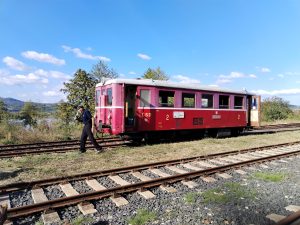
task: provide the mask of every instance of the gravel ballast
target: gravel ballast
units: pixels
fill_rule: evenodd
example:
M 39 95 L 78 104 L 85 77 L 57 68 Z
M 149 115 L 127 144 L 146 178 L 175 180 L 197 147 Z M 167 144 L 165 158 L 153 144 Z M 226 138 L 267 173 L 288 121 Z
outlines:
M 289 159 L 283 159 L 288 162 L 273 161 L 276 163 L 263 163 L 269 168 L 263 168 L 259 165 L 241 168 L 248 174 L 240 175 L 233 170 L 225 172 L 233 177 L 228 180 L 215 175 L 211 176 L 216 179 L 216 182 L 208 183 L 199 178 L 192 180 L 199 185 L 195 188 L 191 189 L 179 182 L 169 185 L 178 191 L 174 193 L 169 193 L 158 188 L 151 188 L 150 190 L 156 197 L 152 199 L 145 199 L 137 193 L 132 193 L 122 196 L 126 198 L 129 204 L 118 208 L 109 198 L 100 200 L 91 201 L 94 205 L 98 212 L 91 216 L 83 216 L 76 206 L 71 207 L 58 211 L 62 220 L 73 220 L 79 217 L 89 217 L 92 221 L 82 224 L 100 224 L 123 225 L 128 224 L 129 219 L 135 216 L 140 209 L 144 209 L 155 214 L 154 218 L 144 224 L 179 225 L 225 224 L 246 225 L 254 224 L 257 225 L 272 225 L 276 223 L 266 218 L 267 215 L 274 213 L 287 216 L 293 212 L 285 211 L 285 207 L 289 205 L 300 205 L 300 156 Z M 282 173 L 286 177 L 281 181 L 277 182 L 273 182 L 260 179 L 254 176 L 257 172 L 277 174 Z M 233 196 L 228 199 L 217 202 L 211 198 L 205 199 L 204 195 L 210 191 L 218 196 Z M 108 188 L 119 186 L 106 177 L 97 179 L 100 183 Z M 77 191 L 82 192 L 90 191 L 84 183 L 76 182 L 75 187 Z M 122 173 L 121 177 L 131 183 L 135 183 L 137 179 L 130 175 Z M 158 176 L 145 170 L 141 172 L 148 177 L 157 178 Z M 161 169 L 165 172 L 172 173 L 167 169 Z M 18 199 L 15 204 L 18 205 Z M 27 201 L 31 201 L 29 197 Z

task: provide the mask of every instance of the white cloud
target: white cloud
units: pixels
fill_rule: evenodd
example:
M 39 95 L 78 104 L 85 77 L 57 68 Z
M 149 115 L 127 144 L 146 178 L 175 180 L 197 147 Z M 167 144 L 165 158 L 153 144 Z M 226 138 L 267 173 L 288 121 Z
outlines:
M 89 54 L 83 53 L 81 49 L 77 48 L 74 48 L 64 45 L 61 47 L 63 48 L 65 52 L 72 52 L 76 57 L 81 58 L 95 60 L 99 60 L 108 62 L 112 60 L 111 59 L 103 56 L 96 56 Z
M 45 62 L 57 65 L 65 65 L 65 60 L 61 59 L 59 59 L 49 54 L 45 53 L 39 53 L 35 51 L 24 51 L 26 52 L 22 52 L 22 56 L 29 59 L 35 60 L 41 62 Z
M 223 78 L 219 78 L 217 81 L 217 84 L 222 84 L 231 83 L 232 81 L 232 79 Z
M 42 69 L 38 69 L 38 70 L 31 72 L 27 74 L 20 74 L 12 75 L 5 71 L 1 70 L 0 71 L 1 80 L 0 78 L 0 84 L 12 85 L 33 84 L 48 84 L 49 82 L 49 78 L 51 78 L 63 80 L 68 80 L 72 77 L 67 74 L 63 73 L 59 71 L 46 71 Z
M 184 83 L 197 84 L 201 83 L 201 81 L 196 79 L 192 79 L 186 76 L 182 75 L 176 75 L 172 77 L 180 83 Z
M 283 78 L 284 78 L 284 74 L 278 74 L 278 77 Z
M 58 85 L 54 87 L 49 90 L 46 90 L 41 94 L 46 98 L 42 101 L 47 102 L 58 102 L 60 100 L 65 100 L 67 99 L 65 94 L 63 92 L 59 91 L 64 87 L 63 84 L 59 84 L 61 85 Z
M 242 73 L 238 72 L 232 72 L 228 75 L 222 75 L 224 74 L 219 75 L 219 78 L 223 78 L 230 79 L 239 78 L 246 77 L 246 75 Z
M 49 71 L 49 76 L 57 79 L 71 79 L 71 76 L 62 72 L 58 71 Z
M 300 94 L 300 90 L 299 88 L 295 88 L 293 89 L 288 89 L 274 90 L 270 91 L 266 90 L 254 90 L 251 92 L 253 92 L 260 95 L 293 95 Z
M 207 86 L 214 87 L 215 87 L 215 88 L 220 86 L 215 84 L 211 84 Z
M 260 67 L 260 72 L 264 73 L 268 73 L 272 71 L 270 69 L 266 67 L 262 67 L 261 69 Z
M 33 73 L 30 73 L 26 75 L 21 74 L 13 75 L 6 76 L 1 78 L 0 83 L 1 84 L 9 85 L 26 84 L 32 84 L 36 83 L 45 84 L 49 82 L 50 81 L 46 78 L 39 77 L 39 76 Z
M 9 67 L 15 70 L 22 71 L 29 69 L 29 67 L 28 67 L 22 62 L 12 57 L 7 56 L 3 58 L 3 62 Z
M 151 60 L 151 57 L 145 54 L 139 53 L 138 52 L 137 56 L 142 59 L 145 60 Z
M 42 69 L 40 69 L 35 71 L 35 74 L 40 75 L 38 76 L 51 77 L 57 79 L 62 79 L 66 80 L 71 79 L 71 76 L 62 72 L 58 71 L 46 71 Z
M 0 69 L 0 77 L 3 77 L 9 75 L 9 74 L 8 70 L 4 69 Z
M 61 93 L 56 91 L 47 91 L 42 93 L 44 94 L 42 95 L 47 96 L 51 96 L 49 97 L 57 96 L 61 96 Z
M 136 75 L 136 72 L 132 71 L 130 71 L 129 74 L 132 75 Z
M 231 83 L 234 80 L 232 79 L 245 78 L 256 78 L 258 77 L 254 74 L 249 74 L 249 75 L 239 72 L 232 72 L 228 75 L 224 75 L 224 74 L 219 75 L 217 80 L 216 83 L 219 84 Z

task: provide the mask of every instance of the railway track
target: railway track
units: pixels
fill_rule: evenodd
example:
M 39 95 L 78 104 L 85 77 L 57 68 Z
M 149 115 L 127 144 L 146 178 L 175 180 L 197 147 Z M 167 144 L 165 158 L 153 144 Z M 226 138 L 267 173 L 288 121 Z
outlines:
M 28 144 L 12 145 L 1 145 L 0 148 L 0 158 L 4 158 L 13 157 L 31 154 L 36 154 L 56 152 L 64 152 L 77 150 L 79 149 L 80 141 L 78 140 L 73 140 L 69 141 L 45 142 Z M 104 148 L 109 147 L 113 147 L 117 146 L 124 145 L 131 143 L 130 141 L 125 141 L 120 138 L 116 137 L 111 138 L 97 139 L 98 144 Z M 95 148 L 89 143 L 91 142 L 87 142 L 86 149 Z
M 282 158 L 286 158 L 300 154 L 300 142 L 295 142 L 278 145 L 275 145 L 217 154 L 154 163 L 113 169 L 87 173 L 71 176 L 48 179 L 29 182 L 24 182 L 0 186 L 0 202 L 8 204 L 8 210 L 6 215 L 9 220 L 13 220 L 20 217 L 40 213 L 45 223 L 61 220 L 55 210 L 71 205 L 77 205 L 81 212 L 85 214 L 96 210 L 89 201 L 110 198 L 118 207 L 129 203 L 123 196 L 129 193 L 137 192 L 146 199 L 156 197 L 149 189 L 159 187 L 167 191 L 173 191 L 169 184 L 181 182 L 179 183 L 192 189 L 198 185 L 193 179 L 200 178 L 208 182 L 212 179 L 211 175 L 216 174 L 224 178 L 230 176 L 225 172 L 232 170 L 243 175 L 241 168 L 274 160 L 285 162 Z M 15 207 L 11 207 L 10 199 L 17 193 L 26 193 L 32 194 L 32 204 L 29 204 Z M 64 195 L 54 199 L 46 195 L 44 191 L 56 185 L 59 186 Z M 83 182 L 88 186 L 90 190 L 80 194 L 73 186 L 76 182 Z M 101 184 L 106 180 L 110 180 L 114 185 Z M 136 181 L 132 183 L 127 180 L 130 175 Z
M 255 127 L 254 130 L 260 130 L 275 129 L 290 128 L 298 128 L 300 127 L 300 123 L 290 123 L 286 124 L 282 124 L 266 125 L 258 127 Z
M 71 140 L 67 141 L 44 142 L 27 144 L 5 145 L 0 145 L 0 159 L 3 158 L 15 157 L 27 155 L 32 154 L 51 153 L 55 152 L 58 153 L 77 150 L 79 150 L 80 140 Z M 277 132 L 295 130 L 300 129 L 300 123 L 293 123 L 289 124 L 285 124 L 269 125 L 256 128 L 250 131 L 244 132 L 243 135 L 248 135 L 269 133 L 273 133 Z M 112 147 L 124 145 L 132 143 L 130 140 L 125 141 L 118 137 L 107 137 L 102 139 L 97 139 L 97 140 L 103 148 L 108 147 Z M 87 150 L 94 147 L 87 141 Z

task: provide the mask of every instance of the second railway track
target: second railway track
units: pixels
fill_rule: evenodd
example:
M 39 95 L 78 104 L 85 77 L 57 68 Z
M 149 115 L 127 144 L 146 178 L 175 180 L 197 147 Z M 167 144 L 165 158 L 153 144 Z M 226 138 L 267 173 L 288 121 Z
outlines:
M 5 158 L 22 156 L 31 154 L 54 153 L 74 151 L 79 149 L 80 141 L 78 140 L 70 140 L 68 141 L 63 141 L 45 142 L 26 144 L 4 145 L 0 145 L 0 158 Z M 261 126 L 261 127 L 242 133 L 244 135 L 251 135 L 268 133 L 272 133 L 284 131 L 291 131 L 300 129 L 300 123 L 291 123 L 289 124 L 282 124 Z M 98 143 L 103 147 L 112 147 L 124 145 L 133 143 L 129 140 L 123 140 L 119 137 L 106 137 L 101 139 L 97 139 Z M 87 150 L 94 147 L 87 141 Z
M 56 152 L 65 152 L 70 151 L 79 150 L 80 141 L 78 140 L 73 140 L 71 141 L 66 141 L 48 142 L 34 143 L 30 144 L 10 145 L 4 145 L 0 146 L 0 158 L 6 158 L 26 155 L 31 154 L 36 154 Z M 125 141 L 117 137 L 112 137 L 114 138 L 109 138 L 99 139 L 95 140 L 103 147 L 111 147 L 123 145 L 131 143 L 130 141 Z M 87 142 L 86 149 L 95 148 L 89 143 L 91 142 Z

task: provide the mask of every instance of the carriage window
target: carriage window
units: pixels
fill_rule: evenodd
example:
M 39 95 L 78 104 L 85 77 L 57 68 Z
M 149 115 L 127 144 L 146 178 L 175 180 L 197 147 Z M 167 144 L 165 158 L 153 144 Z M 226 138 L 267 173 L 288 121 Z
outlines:
M 112 104 L 112 88 L 108 88 L 107 91 L 107 106 L 111 106 Z
M 243 109 L 243 97 L 238 96 L 234 96 L 234 109 Z
M 174 92 L 172 91 L 159 91 L 159 105 L 162 107 L 174 107 Z
M 229 107 L 229 96 L 221 95 L 219 95 L 219 108 L 222 109 L 228 109 Z
M 202 94 L 201 105 L 202 108 L 213 108 L 213 95 L 211 94 Z
M 256 98 L 253 97 L 252 100 L 252 109 L 257 109 L 257 103 Z
M 96 107 L 99 106 L 100 106 L 100 90 L 96 90 L 96 92 L 95 99 L 96 97 L 95 101 L 96 103 Z
M 189 108 L 194 108 L 195 106 L 195 94 L 186 93 L 182 93 L 182 107 Z
M 140 90 L 140 107 L 149 107 L 150 105 L 150 90 Z

